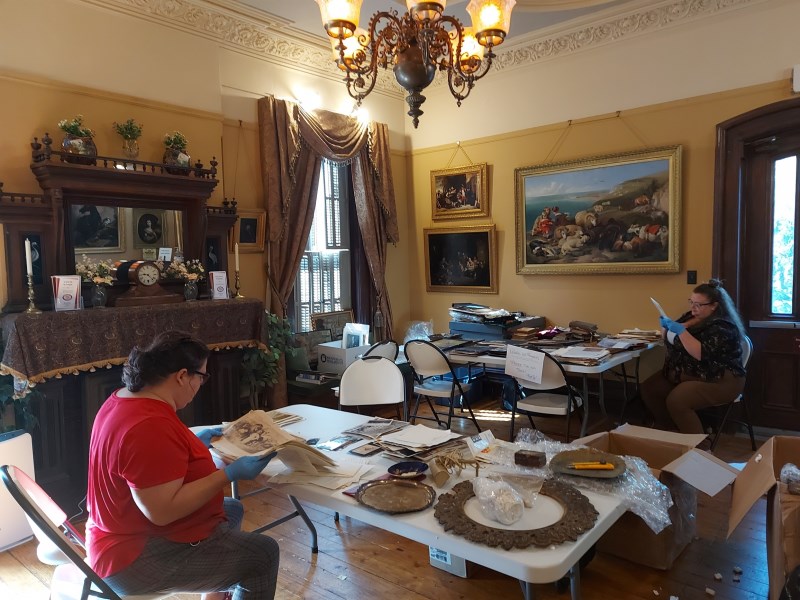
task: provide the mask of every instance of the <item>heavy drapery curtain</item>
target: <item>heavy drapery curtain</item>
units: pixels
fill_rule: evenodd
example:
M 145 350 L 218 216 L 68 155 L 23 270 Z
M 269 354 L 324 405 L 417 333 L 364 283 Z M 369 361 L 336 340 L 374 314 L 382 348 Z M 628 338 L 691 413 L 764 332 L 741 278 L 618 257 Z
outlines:
M 383 316 L 387 336 L 392 337 L 391 309 L 385 284 L 386 242 L 396 243 L 399 238 L 388 142 L 388 126 L 378 123 L 363 124 L 354 118 L 326 111 L 304 112 L 297 103 L 268 96 L 258 101 L 262 180 L 266 199 L 268 244 L 267 261 L 268 286 L 266 304 L 270 311 L 285 317 L 288 302 L 313 221 L 321 161 L 325 159 L 341 162 L 350 162 L 357 215 L 367 260 L 377 293 L 377 305 Z M 276 408 L 287 404 L 285 369 L 281 369 L 282 377 L 274 388 L 272 402 Z

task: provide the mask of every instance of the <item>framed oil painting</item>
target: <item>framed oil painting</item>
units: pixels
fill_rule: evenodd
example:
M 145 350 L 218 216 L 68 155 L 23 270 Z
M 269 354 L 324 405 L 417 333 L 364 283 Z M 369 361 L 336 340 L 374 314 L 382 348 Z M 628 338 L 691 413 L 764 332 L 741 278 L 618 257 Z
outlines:
M 516 258 L 518 274 L 605 274 L 674 273 L 679 271 L 679 250 L 681 213 L 681 145 L 557 163 L 515 169 L 516 223 Z
M 165 234 L 167 225 L 165 221 L 166 211 L 162 209 L 138 208 L 132 208 L 133 230 L 133 247 L 138 249 L 149 248 L 158 248 L 166 246 Z
M 324 313 L 314 313 L 310 316 L 313 331 L 330 330 L 332 339 L 328 341 L 342 340 L 344 326 L 348 323 L 354 322 L 354 319 L 352 310 L 337 311 Z
M 119 207 L 99 206 L 92 204 L 74 204 L 69 207 L 70 228 L 71 238 L 76 255 L 96 253 L 112 253 L 125 251 L 124 236 L 125 238 L 124 217 Z
M 431 172 L 431 182 L 433 209 L 432 216 L 434 221 L 443 220 L 489 216 L 489 203 L 487 173 L 487 163 L 482 163 Z
M 497 272 L 497 258 L 495 225 L 487 226 L 464 226 L 446 229 L 424 229 L 425 244 L 426 290 L 436 292 L 485 293 L 498 293 Z
M 230 239 L 230 250 L 232 253 L 237 242 L 239 245 L 239 251 L 243 253 L 250 253 L 263 252 L 265 245 L 266 221 L 266 211 L 262 209 L 240 209 L 237 211 L 238 217 L 234 229 L 234 234 Z

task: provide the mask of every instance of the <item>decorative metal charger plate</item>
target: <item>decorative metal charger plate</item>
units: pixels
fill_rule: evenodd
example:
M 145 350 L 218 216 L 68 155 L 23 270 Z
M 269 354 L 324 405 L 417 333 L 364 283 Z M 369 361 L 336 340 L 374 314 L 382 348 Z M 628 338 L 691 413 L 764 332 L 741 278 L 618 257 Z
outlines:
M 623 458 L 617 455 L 590 448 L 579 449 L 560 452 L 551 459 L 549 466 L 554 473 L 561 473 L 569 475 L 592 478 L 614 478 L 624 473 L 627 468 Z M 569 465 L 576 462 L 589 462 L 591 461 L 603 461 L 615 467 L 610 470 L 572 469 Z
M 523 549 L 533 545 L 540 547 L 547 547 L 570 541 L 576 541 L 579 536 L 593 527 L 598 517 L 598 513 L 587 497 L 569 484 L 550 479 L 545 481 L 539 492 L 559 502 L 564 510 L 560 520 L 547 526 L 529 530 L 512 530 L 495 528 L 477 522 L 468 516 L 464 508 L 467 501 L 475 495 L 471 481 L 459 482 L 450 492 L 440 495 L 434 514 L 446 531 L 451 531 L 473 542 L 486 544 L 492 547 L 500 546 L 507 550 L 514 548 Z
M 373 509 L 392 514 L 406 513 L 419 511 L 431 506 L 436 498 L 436 492 L 429 486 L 420 482 L 403 479 L 373 480 L 360 486 L 356 493 L 356 500 L 360 503 Z

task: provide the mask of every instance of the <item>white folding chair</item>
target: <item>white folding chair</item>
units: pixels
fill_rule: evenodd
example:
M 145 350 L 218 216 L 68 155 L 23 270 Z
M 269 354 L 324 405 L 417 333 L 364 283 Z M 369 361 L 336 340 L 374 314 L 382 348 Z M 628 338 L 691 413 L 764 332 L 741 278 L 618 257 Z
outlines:
M 394 361 L 382 356 L 365 356 L 351 363 L 344 372 L 340 381 L 338 397 L 340 410 L 346 406 L 384 405 L 395 404 L 398 409 L 398 414 L 403 420 L 407 420 L 406 392 L 404 379 L 402 373 Z
M 734 422 L 746 427 L 748 431 L 751 443 L 751 447 L 754 452 L 757 449 L 755 440 L 753 427 L 751 422 L 747 405 L 742 393 L 728 403 L 718 406 L 705 408 L 698 411 L 701 414 L 709 416 L 718 419 L 719 424 L 713 436 L 710 449 L 713 452 L 725 427 L 734 406 L 739 405 L 742 410 L 743 420 L 730 419 Z M 742 365 L 746 369 L 752 354 L 753 349 L 753 345 L 751 340 L 748 336 L 744 336 L 741 342 L 742 352 Z M 716 413 L 724 409 L 723 415 L 720 420 Z
M 570 442 L 570 421 L 572 413 L 579 408 L 583 409 L 583 416 L 580 437 L 584 436 L 586 431 L 586 412 L 583 408 L 584 401 L 578 390 L 568 383 L 565 372 L 561 364 L 549 354 L 542 352 L 544 356 L 541 383 L 517 379 L 517 395 L 514 399 L 512 410 L 510 428 L 510 441 L 514 440 L 515 416 L 517 412 L 527 415 L 532 427 L 536 429 L 531 415 L 558 416 L 566 416 L 566 442 Z
M 66 515 L 38 484 L 20 469 L 10 465 L 0 466 L 0 477 L 14 500 L 20 505 L 30 523 L 42 550 L 37 549 L 37 555 L 48 564 L 57 564 L 50 584 L 51 600 L 86 600 L 91 597 L 118 600 L 125 598 L 132 600 L 154 600 L 167 597 L 171 594 L 159 594 L 128 596 L 121 596 L 115 593 L 93 569 L 86 562 L 84 539 L 68 520 Z
M 392 340 L 385 340 L 373 344 L 363 355 L 364 357 L 371 356 L 382 356 L 394 362 L 397 358 L 399 351 L 398 344 Z
M 456 375 L 451 363 L 441 349 L 426 340 L 411 340 L 403 346 L 406 357 L 413 370 L 415 379 L 414 390 L 416 399 L 414 411 L 409 420 L 413 422 L 417 419 L 435 420 L 439 426 L 449 429 L 453 418 L 465 419 L 470 418 L 480 433 L 481 429 L 465 395 L 470 388 L 470 383 L 462 383 Z M 431 398 L 447 398 L 449 406 L 446 425 L 440 418 L 443 414 L 436 411 Z M 425 398 L 432 412 L 433 417 L 424 417 L 418 416 L 419 405 L 422 397 Z M 453 414 L 457 400 L 461 402 L 462 410 L 465 404 L 470 417 L 464 417 Z M 442 376 L 449 376 L 448 380 Z

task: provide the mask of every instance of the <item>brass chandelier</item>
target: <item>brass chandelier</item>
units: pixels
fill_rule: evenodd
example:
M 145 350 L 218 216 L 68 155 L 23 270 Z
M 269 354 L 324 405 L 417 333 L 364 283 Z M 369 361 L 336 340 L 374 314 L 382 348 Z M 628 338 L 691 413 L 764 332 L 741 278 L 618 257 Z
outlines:
M 446 0 L 431 2 L 406 0 L 408 11 L 400 16 L 396 10 L 378 11 L 370 18 L 368 30 L 358 28 L 362 0 L 315 0 L 319 5 L 323 24 L 330 38 L 335 62 L 344 73 L 349 94 L 359 105 L 375 86 L 379 66 L 385 69 L 392 65 L 397 82 L 408 92 L 406 99 L 415 129 L 423 112 L 420 108 L 425 99 L 421 92 L 433 81 L 437 71 L 446 72 L 449 88 L 458 105 L 467 97 L 477 81 L 487 74 L 495 57 L 492 49 L 503 42 L 510 26 L 510 14 L 517 0 L 471 0 L 466 8 L 472 20 L 472 27 L 464 27 L 458 19 L 444 14 Z

